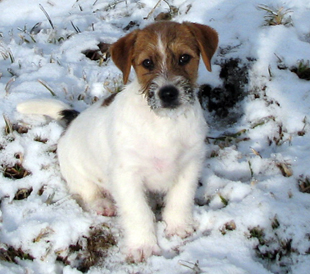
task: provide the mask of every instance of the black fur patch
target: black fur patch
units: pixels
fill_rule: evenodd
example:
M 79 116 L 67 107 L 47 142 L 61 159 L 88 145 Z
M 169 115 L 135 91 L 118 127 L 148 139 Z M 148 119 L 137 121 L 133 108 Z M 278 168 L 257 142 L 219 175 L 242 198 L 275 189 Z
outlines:
M 61 120 L 65 125 L 66 127 L 70 125 L 70 124 L 79 114 L 79 112 L 75 110 L 71 109 L 65 109 L 60 112 L 61 117 L 62 116 Z
M 108 107 L 114 100 L 114 99 L 118 93 L 118 92 L 114 93 L 113 93 L 109 96 L 102 102 L 102 106 L 104 107 Z

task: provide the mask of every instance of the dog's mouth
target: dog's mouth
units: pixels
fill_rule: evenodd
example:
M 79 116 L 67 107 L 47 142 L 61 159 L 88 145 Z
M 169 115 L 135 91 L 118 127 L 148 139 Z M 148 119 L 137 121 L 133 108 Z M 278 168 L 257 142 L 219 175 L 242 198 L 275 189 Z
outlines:
M 191 83 L 182 77 L 178 77 L 173 81 L 165 81 L 162 77 L 158 77 L 153 80 L 150 85 L 146 88 L 144 93 L 146 97 L 149 107 L 157 113 L 163 113 L 167 111 L 171 111 L 182 108 L 186 108 L 187 106 L 192 105 L 195 101 L 194 88 Z

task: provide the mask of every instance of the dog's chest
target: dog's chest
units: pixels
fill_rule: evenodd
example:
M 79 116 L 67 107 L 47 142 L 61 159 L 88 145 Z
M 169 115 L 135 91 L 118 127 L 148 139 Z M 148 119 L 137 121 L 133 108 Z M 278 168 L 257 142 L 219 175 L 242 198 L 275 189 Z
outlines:
M 181 170 L 182 170 L 196 157 L 200 157 L 199 153 L 200 149 L 203 144 L 203 136 L 191 131 L 192 129 L 184 124 L 178 125 L 175 123 L 149 126 L 141 125 L 140 129 L 133 130 L 131 133 L 131 137 L 124 146 L 125 152 L 127 159 L 127 163 L 132 166 L 132 170 L 136 171 L 137 175 L 142 177 L 148 189 L 155 190 L 164 190 L 176 180 Z
M 110 136 L 114 136 L 111 140 L 112 153 L 114 162 L 120 162 L 122 167 L 126 167 L 132 172 L 143 179 L 146 183 L 147 188 L 155 190 L 164 190 L 167 184 L 173 183 L 190 162 L 200 157 L 204 152 L 204 141 L 207 128 L 203 115 L 198 103 L 185 113 L 174 117 L 161 117 L 156 115 L 149 107 L 146 103 L 144 98 L 140 95 L 139 97 L 133 96 L 121 103 L 122 107 L 114 117 L 115 121 L 112 123 L 113 131 Z
M 165 170 L 170 168 L 171 164 L 171 161 L 167 161 L 164 159 L 160 158 L 156 156 L 155 155 L 151 161 L 151 165 L 153 169 L 159 173 L 165 172 Z
M 144 182 L 148 189 L 156 191 L 157 190 L 161 191 L 170 186 L 176 179 L 181 170 L 188 164 L 189 160 L 190 148 L 182 147 L 179 143 L 178 145 L 174 144 L 174 147 L 160 147 L 151 145 L 147 148 L 144 147 L 141 151 L 136 154 L 136 166 L 137 174 L 143 178 Z

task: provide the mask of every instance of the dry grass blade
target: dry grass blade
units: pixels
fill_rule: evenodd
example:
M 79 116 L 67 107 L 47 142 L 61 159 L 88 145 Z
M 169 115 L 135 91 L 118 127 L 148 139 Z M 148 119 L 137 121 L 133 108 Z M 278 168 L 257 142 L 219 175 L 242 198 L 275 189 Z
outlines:
M 180 261 L 178 263 L 182 266 L 186 267 L 192 270 L 193 272 L 194 270 L 194 274 L 198 274 L 203 273 L 203 272 L 199 266 L 199 262 L 198 260 L 194 263 L 182 260 L 178 260 Z
M 269 116 L 267 116 L 260 119 L 252 123 L 251 128 L 251 129 L 255 129 L 255 128 L 263 125 L 269 122 L 270 121 L 274 121 L 276 120 L 275 116 L 271 115 Z
M 53 199 L 55 195 L 55 192 L 51 193 L 53 194 L 50 194 L 45 202 L 48 206 L 49 205 L 53 203 Z
M 8 94 L 11 86 L 14 81 L 15 83 L 16 77 L 12 77 L 7 83 L 5 87 L 6 94 Z
M 15 59 L 12 52 L 9 50 L 8 49 L 8 54 L 10 58 L 11 63 L 14 63 L 15 61 Z
M 153 8 L 149 13 L 144 19 L 146 20 L 153 14 L 155 10 L 159 5 L 162 1 L 163 0 L 159 0 Z
M 10 120 L 3 114 L 3 116 L 5 123 L 5 134 L 8 135 L 13 133 L 13 126 Z
M 47 227 L 43 229 L 42 229 L 37 237 L 33 239 L 33 243 L 35 243 L 41 241 L 41 239 L 42 239 L 48 236 L 53 233 L 54 233 L 54 230 L 52 228 L 48 227 Z
M 293 171 L 292 170 L 289 166 L 289 164 L 282 162 L 281 163 L 277 163 L 277 167 L 279 168 L 281 172 L 284 177 L 291 177 L 293 175 Z
M 262 157 L 258 151 L 251 147 L 252 152 L 257 156 L 259 156 L 261 159 Z
M 80 29 L 76 26 L 74 24 L 72 21 L 70 21 L 72 26 L 76 32 L 77 33 L 81 33 Z
M 53 30 L 54 29 L 55 29 L 51 19 L 50 17 L 44 8 L 41 4 L 39 4 L 40 8 L 43 12 L 48 20 Z
M 254 176 L 254 172 L 252 168 L 252 165 L 250 161 L 248 161 L 249 168 L 250 170 L 251 178 L 255 177 Z
M 39 79 L 38 78 L 38 82 L 44 86 L 51 94 L 51 95 L 56 97 L 56 95 L 52 89 L 43 81 Z

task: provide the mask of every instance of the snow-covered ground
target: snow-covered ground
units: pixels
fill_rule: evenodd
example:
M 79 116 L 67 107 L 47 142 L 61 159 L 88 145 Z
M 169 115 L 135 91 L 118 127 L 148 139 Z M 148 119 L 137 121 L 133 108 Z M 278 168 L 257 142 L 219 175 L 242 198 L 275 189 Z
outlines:
M 310 274 L 310 136 L 309 132 L 310 98 L 310 82 L 299 77 L 290 70 L 295 67 L 309 75 L 310 43 L 310 2 L 302 0 L 289 1 L 271 0 L 231 0 L 173 0 L 163 1 L 153 10 L 159 0 L 70 0 L 66 1 L 54 0 L 0 0 L 0 108 L 1 112 L 0 157 L 1 170 L 0 179 L 1 216 L 0 221 L 0 273 L 65 273 L 200 273 L 287 273 Z M 163 256 L 154 256 L 140 264 L 128 264 L 118 246 L 121 231 L 116 218 L 103 217 L 84 212 L 69 195 L 60 175 L 55 152 L 57 141 L 63 129 L 54 121 L 32 116 L 24 116 L 16 112 L 16 105 L 27 99 L 56 97 L 81 111 L 94 101 L 121 87 L 121 74 L 110 60 L 101 62 L 88 59 L 82 52 L 89 49 L 96 49 L 99 42 L 111 43 L 138 25 L 142 27 L 153 21 L 160 12 L 169 12 L 170 8 L 175 21 L 191 21 L 210 25 L 218 31 L 220 39 L 219 48 L 213 59 L 213 71 L 209 74 L 202 64 L 198 83 L 220 88 L 222 80 L 219 76 L 223 65 L 230 60 L 237 60 L 239 68 L 246 68 L 244 92 L 226 118 L 219 117 L 214 111 L 206 114 L 210 127 L 209 151 L 197 196 L 194 212 L 197 223 L 197 231 L 186 239 L 164 237 L 164 224 L 157 222 L 159 243 L 163 250 Z M 285 16 L 273 16 L 281 24 L 273 25 L 268 23 L 266 7 L 282 12 Z M 136 23 L 130 30 L 125 30 L 131 21 Z M 49 15 L 53 28 L 44 12 Z

